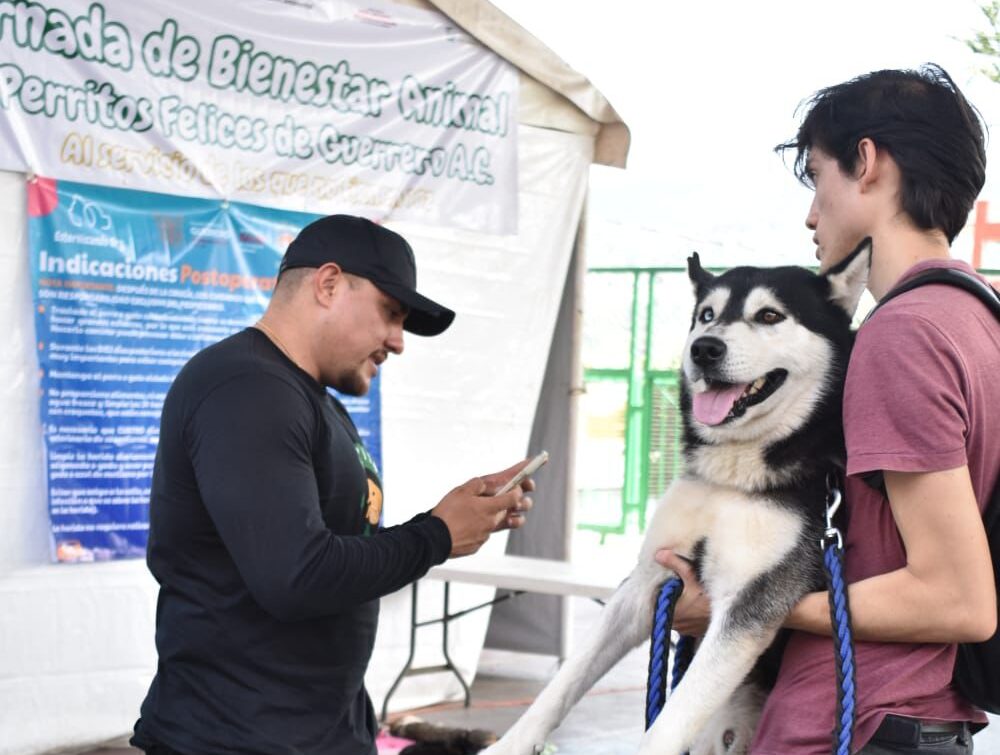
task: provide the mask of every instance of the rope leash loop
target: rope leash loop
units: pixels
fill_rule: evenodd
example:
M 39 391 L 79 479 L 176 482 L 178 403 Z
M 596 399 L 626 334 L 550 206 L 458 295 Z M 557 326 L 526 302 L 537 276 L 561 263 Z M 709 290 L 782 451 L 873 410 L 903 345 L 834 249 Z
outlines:
M 684 587 L 683 582 L 677 577 L 672 577 L 661 585 L 657 598 L 650 647 L 649 674 L 647 684 L 646 731 L 651 727 L 662 710 L 667 696 L 667 675 L 666 671 L 674 609 Z M 675 689 L 684 675 L 694 655 L 695 638 L 688 636 L 680 635 L 674 647 L 674 654 L 670 688 L 671 693 Z

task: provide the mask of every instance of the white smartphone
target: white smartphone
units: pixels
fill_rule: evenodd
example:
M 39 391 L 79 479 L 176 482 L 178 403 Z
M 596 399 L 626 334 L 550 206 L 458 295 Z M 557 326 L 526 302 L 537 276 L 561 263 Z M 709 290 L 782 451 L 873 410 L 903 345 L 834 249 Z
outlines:
M 493 495 L 497 496 L 506 494 L 527 477 L 532 474 L 548 461 L 549 456 L 548 452 L 543 450 L 542 452 L 530 460 L 528 464 Z

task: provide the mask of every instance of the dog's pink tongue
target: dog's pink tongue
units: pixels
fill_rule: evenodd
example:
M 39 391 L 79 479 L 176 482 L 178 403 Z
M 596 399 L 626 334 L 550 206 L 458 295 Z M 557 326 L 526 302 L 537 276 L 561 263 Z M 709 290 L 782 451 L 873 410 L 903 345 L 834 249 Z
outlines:
M 713 426 L 719 424 L 727 417 L 735 402 L 742 395 L 748 384 L 738 384 L 722 389 L 713 389 L 693 395 L 693 404 L 692 408 L 695 419 L 705 425 Z

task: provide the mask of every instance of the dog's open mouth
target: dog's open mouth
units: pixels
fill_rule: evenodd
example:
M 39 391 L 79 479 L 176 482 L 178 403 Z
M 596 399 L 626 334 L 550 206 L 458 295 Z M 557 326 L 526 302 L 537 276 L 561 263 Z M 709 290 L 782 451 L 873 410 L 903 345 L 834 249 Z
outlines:
M 729 383 L 709 381 L 707 390 L 692 396 L 692 411 L 696 420 L 704 425 L 713 426 L 719 425 L 742 416 L 748 408 L 766 400 L 781 386 L 788 374 L 786 370 L 776 369 L 750 383 Z

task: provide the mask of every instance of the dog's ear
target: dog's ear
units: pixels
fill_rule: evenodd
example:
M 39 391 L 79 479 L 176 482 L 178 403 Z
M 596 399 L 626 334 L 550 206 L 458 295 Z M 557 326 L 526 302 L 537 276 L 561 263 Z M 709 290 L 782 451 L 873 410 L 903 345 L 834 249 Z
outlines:
M 827 280 L 830 286 L 830 300 L 846 311 L 849 317 L 853 317 L 868 280 L 871 261 L 872 241 L 870 237 L 864 239 L 852 253 L 825 274 Z
M 701 265 L 699 256 L 697 252 L 693 252 L 687 261 L 689 278 L 693 285 L 696 291 L 708 285 L 715 280 L 715 276 L 703 269 Z

